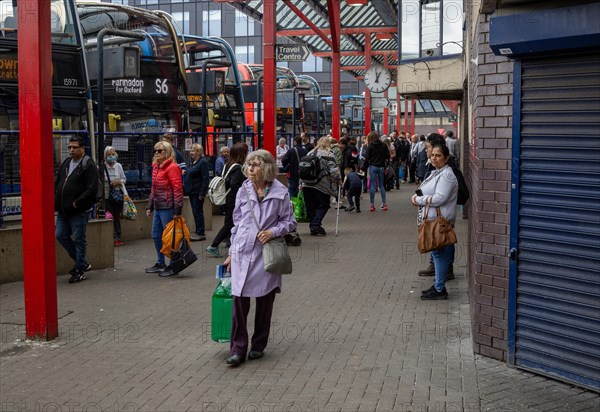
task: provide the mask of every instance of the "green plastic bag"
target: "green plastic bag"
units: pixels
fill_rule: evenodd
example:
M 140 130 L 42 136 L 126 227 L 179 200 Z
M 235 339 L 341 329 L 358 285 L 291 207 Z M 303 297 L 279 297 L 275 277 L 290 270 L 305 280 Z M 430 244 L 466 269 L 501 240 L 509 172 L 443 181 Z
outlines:
M 233 299 L 231 293 L 231 278 L 222 278 L 216 288 L 212 297 L 212 311 L 211 334 L 212 340 L 222 343 L 230 341 L 232 322 L 232 313 Z
M 290 199 L 293 205 L 294 212 L 295 218 L 297 222 L 308 222 L 308 218 L 307 214 L 306 209 L 303 193 L 304 192 L 300 191 L 297 197 L 293 197 Z

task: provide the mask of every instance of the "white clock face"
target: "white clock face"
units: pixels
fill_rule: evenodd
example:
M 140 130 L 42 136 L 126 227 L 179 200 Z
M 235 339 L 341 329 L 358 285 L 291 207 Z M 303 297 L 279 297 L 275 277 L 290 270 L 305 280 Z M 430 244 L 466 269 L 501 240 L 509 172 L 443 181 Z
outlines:
M 375 93 L 379 93 L 383 92 L 388 89 L 391 83 L 391 73 L 385 67 L 376 65 L 377 66 L 371 66 L 367 71 L 364 78 L 365 82 L 365 86 L 371 91 Z

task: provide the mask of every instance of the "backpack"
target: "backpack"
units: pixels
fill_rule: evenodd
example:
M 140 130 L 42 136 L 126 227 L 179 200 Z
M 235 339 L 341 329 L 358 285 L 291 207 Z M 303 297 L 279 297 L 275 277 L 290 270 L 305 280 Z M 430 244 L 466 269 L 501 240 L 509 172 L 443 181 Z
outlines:
M 102 179 L 102 175 L 99 171 L 98 173 L 98 177 L 97 188 L 94 200 L 94 204 L 99 202 L 103 199 L 104 195 L 104 183 Z M 92 160 L 89 155 L 85 155 L 83 160 L 81 164 L 82 164 L 82 169 L 84 172 L 88 168 L 89 164 Z
M 323 178 L 326 173 L 323 172 L 322 162 L 321 158 L 317 156 L 316 152 L 312 152 L 304 156 L 300 159 L 299 168 L 299 176 L 302 181 L 309 184 L 316 184 Z
M 231 171 L 236 165 L 239 166 L 241 165 L 234 163 L 229 168 L 224 176 L 216 176 L 212 178 L 209 184 L 207 195 L 213 204 L 219 206 L 226 204 L 226 197 L 231 189 L 226 189 L 226 178 Z
M 469 190 L 463 175 L 461 171 L 456 167 L 451 167 L 454 173 L 458 183 L 458 188 L 457 205 L 465 205 L 468 200 L 470 196 Z

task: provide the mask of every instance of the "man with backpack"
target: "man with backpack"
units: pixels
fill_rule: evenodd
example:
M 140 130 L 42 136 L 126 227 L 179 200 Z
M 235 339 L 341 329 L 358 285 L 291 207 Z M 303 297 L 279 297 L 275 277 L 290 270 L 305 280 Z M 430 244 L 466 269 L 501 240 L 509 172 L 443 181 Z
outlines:
M 307 155 L 308 151 L 303 146 L 301 135 L 294 138 L 294 147 L 288 150 L 282 159 L 282 165 L 287 170 L 288 186 L 288 190 L 291 198 L 298 196 L 300 179 L 299 174 L 299 169 L 300 159 Z
M 56 237 L 58 241 L 65 249 L 75 264 L 70 273 L 69 283 L 75 283 L 85 279 L 85 272 L 91 270 L 91 266 L 88 262 L 86 256 L 86 230 L 91 211 L 97 199 L 99 180 L 99 173 L 96 164 L 89 156 L 85 154 L 84 141 L 82 137 L 70 137 L 67 147 L 70 157 L 63 162 L 59 169 L 55 185 L 55 209 L 57 213 L 56 228 Z
M 329 138 L 325 137 L 320 139 L 317 144 L 316 148 L 301 159 L 299 167 L 299 175 L 302 182 L 305 202 L 309 220 L 310 234 L 314 236 L 325 236 L 326 232 L 322 226 L 322 221 L 330 206 L 330 196 L 337 196 L 337 186 L 340 181 L 340 171 L 331 150 L 331 144 Z

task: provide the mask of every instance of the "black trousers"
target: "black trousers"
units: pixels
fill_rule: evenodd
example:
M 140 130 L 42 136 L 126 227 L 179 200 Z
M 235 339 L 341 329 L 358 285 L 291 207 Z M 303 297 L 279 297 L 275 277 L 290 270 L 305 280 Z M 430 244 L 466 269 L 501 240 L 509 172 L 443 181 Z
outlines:
M 231 230 L 234 226 L 233 217 L 233 213 L 235 206 L 235 197 L 231 202 L 228 198 L 225 205 L 224 204 L 225 210 L 224 224 L 215 237 L 211 245 L 213 247 L 217 247 L 224 241 L 229 239 L 231 235 Z
M 121 236 L 121 231 L 120 216 L 122 212 L 124 203 L 123 201 L 117 202 L 107 199 L 106 202 L 106 209 L 112 214 L 113 218 L 113 236 L 114 240 L 120 240 Z
M 230 350 L 230 355 L 236 354 L 245 359 L 248 349 L 248 341 L 247 320 L 250 307 L 251 298 L 247 297 L 239 297 L 233 296 L 233 311 Z M 255 298 L 256 303 L 255 316 L 254 332 L 251 339 L 251 351 L 263 352 L 267 345 L 270 332 L 274 300 L 277 289 L 275 289 L 264 296 Z
M 330 206 L 330 195 L 310 187 L 304 187 L 303 189 L 310 229 L 313 230 L 321 228 L 323 219 L 327 212 Z

